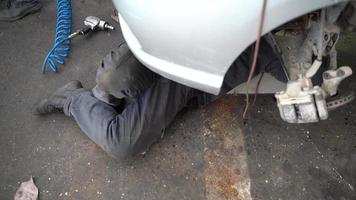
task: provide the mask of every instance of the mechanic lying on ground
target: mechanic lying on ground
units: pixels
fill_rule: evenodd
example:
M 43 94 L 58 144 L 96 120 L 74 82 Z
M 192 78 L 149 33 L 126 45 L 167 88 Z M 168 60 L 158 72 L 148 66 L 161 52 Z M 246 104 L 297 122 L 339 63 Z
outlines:
M 79 81 L 72 81 L 60 88 L 50 97 L 42 100 L 34 106 L 33 113 L 39 115 L 56 112 L 62 112 L 69 117 L 73 117 L 85 134 L 105 151 L 114 157 L 122 159 L 145 152 L 155 142 L 162 138 L 165 129 L 172 121 L 179 111 L 192 102 L 205 105 L 222 95 L 215 96 L 177 83 L 160 76 L 142 65 L 134 56 L 126 44 L 122 43 L 116 50 L 112 51 L 104 58 L 98 69 L 96 79 L 97 86 L 91 90 L 84 89 Z M 220 94 L 226 93 L 239 84 L 246 81 L 248 76 L 250 63 L 252 59 L 253 47 L 249 47 L 232 65 L 224 80 Z M 264 71 L 270 72 L 278 79 L 286 81 L 280 64 L 277 57 L 266 41 L 262 39 L 256 73 Z

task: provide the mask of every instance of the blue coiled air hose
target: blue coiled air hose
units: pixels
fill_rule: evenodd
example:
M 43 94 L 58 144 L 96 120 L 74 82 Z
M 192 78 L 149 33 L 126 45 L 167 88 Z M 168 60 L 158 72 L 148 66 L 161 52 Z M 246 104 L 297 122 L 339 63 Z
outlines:
M 58 72 L 57 63 L 64 64 L 65 60 L 68 55 L 70 48 L 70 36 L 72 29 L 72 13 L 71 0 L 57 0 L 57 19 L 55 39 L 55 43 L 53 47 L 49 52 L 45 59 L 41 68 L 41 72 L 43 75 L 46 71 L 48 65 L 52 71 Z

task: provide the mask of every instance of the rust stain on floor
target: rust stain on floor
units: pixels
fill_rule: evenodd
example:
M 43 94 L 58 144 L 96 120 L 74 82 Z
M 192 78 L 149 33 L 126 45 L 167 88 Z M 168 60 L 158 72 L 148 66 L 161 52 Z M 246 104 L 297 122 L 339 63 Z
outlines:
M 208 192 L 217 192 L 225 197 L 229 199 L 240 199 L 239 194 L 235 186 L 234 188 L 234 183 L 239 181 L 241 177 L 237 175 L 232 172 L 232 170 L 221 167 L 214 171 L 216 172 L 210 171 L 210 172 L 208 176 L 206 178 L 207 184 L 209 185 L 208 189 L 213 190 Z M 218 194 L 209 194 L 214 196 Z
M 238 98 L 233 96 L 227 96 L 215 102 L 211 105 L 207 107 L 205 114 L 204 142 L 205 144 L 204 155 L 204 159 L 206 163 L 205 174 L 207 197 L 208 200 L 226 199 L 243 200 L 251 199 L 250 192 L 250 184 L 246 160 L 246 153 L 244 150 L 244 137 L 240 128 L 241 122 L 236 113 L 237 112 L 241 111 L 241 103 L 239 103 Z

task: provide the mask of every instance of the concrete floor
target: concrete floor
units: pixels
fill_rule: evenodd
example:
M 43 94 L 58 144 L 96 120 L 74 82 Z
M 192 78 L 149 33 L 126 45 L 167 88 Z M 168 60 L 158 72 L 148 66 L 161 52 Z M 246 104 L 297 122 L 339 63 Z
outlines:
M 119 30 L 107 33 L 103 32 L 87 38 L 78 38 L 74 40 L 70 55 L 65 66 L 60 66 L 60 73 L 39 74 L 44 56 L 52 46 L 55 22 L 55 1 L 43 1 L 44 8 L 41 12 L 14 23 L 0 23 L 0 200 L 12 199 L 19 183 L 33 176 L 40 191 L 40 199 L 195 199 L 241 199 L 245 200 L 276 199 L 356 199 L 356 107 L 354 103 L 331 113 L 330 119 L 317 124 L 303 125 L 292 125 L 282 122 L 271 95 L 259 96 L 248 125 L 242 125 L 241 113 L 243 102 L 239 97 L 227 96 L 205 108 L 197 109 L 187 109 L 181 113 L 167 131 L 167 136 L 144 156 L 140 156 L 126 163 L 117 162 L 109 157 L 86 137 L 71 119 L 59 114 L 43 117 L 37 117 L 30 114 L 30 108 L 41 96 L 50 94 L 54 90 L 68 81 L 75 79 L 81 80 L 87 88 L 93 87 L 96 68 L 102 57 L 123 39 Z M 111 1 L 89 0 L 73 1 L 74 30 L 81 27 L 83 18 L 89 15 L 99 16 L 112 22 L 109 17 L 112 7 Z M 343 44 L 340 59 L 341 64 L 356 64 L 354 59 L 356 52 L 355 37 L 345 37 Z M 354 90 L 356 84 L 354 76 L 348 83 L 343 85 L 344 90 Z

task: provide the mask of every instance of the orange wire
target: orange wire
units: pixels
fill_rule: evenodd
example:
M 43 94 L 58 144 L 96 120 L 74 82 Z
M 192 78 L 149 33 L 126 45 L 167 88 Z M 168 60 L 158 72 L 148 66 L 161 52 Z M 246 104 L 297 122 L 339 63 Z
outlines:
M 257 34 L 257 38 L 254 51 L 253 60 L 251 67 L 250 66 L 250 71 L 247 82 L 246 83 L 246 105 L 243 114 L 243 119 L 246 119 L 246 115 L 249 108 L 249 91 L 250 83 L 256 69 L 257 59 L 260 46 L 260 42 L 262 34 L 265 17 L 266 8 L 267 2 L 267 0 L 263 0 L 263 4 L 260 19 L 259 28 Z

